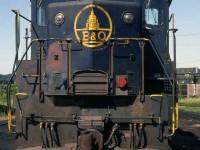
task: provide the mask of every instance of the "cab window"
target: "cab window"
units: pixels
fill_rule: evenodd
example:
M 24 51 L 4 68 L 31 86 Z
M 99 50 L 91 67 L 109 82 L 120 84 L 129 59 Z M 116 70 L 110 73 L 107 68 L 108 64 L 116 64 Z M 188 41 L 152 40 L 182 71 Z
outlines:
M 164 5 L 162 0 L 146 0 L 145 5 L 145 20 L 146 24 L 151 25 L 160 25 L 162 24 L 164 19 L 163 20 L 164 12 Z
M 47 4 L 47 0 L 37 0 L 37 24 L 40 26 L 45 26 L 46 24 L 46 12 Z
M 45 26 L 46 24 L 46 16 L 45 9 L 41 7 L 37 9 L 37 24 L 40 26 Z

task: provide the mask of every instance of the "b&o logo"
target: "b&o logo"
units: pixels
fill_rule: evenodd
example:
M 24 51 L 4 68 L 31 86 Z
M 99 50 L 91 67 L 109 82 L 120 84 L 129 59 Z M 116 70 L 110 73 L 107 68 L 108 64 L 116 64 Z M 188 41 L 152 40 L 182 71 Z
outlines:
M 78 41 L 82 41 L 82 45 L 89 48 L 94 48 L 99 47 L 103 45 L 104 41 L 107 41 L 110 37 L 112 33 L 112 21 L 109 15 L 106 11 L 105 9 L 100 6 L 92 4 L 86 6 L 81 10 L 80 10 L 75 19 L 74 24 L 74 29 L 75 35 Z

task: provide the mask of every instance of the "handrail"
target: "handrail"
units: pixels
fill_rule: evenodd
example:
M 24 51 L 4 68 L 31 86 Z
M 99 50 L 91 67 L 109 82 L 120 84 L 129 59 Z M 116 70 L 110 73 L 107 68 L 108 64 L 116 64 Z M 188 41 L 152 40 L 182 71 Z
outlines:
M 175 130 L 178 129 L 179 125 L 178 120 L 179 122 L 179 104 L 180 103 L 176 102 L 176 114 L 175 121 L 176 123 Z
M 150 95 L 150 98 L 157 97 L 163 97 L 164 96 L 163 92 L 162 94 L 154 94 Z
M 170 84 L 173 88 L 173 85 L 167 72 L 164 66 L 161 58 L 158 52 L 150 39 L 146 38 L 110 38 L 110 40 L 124 40 L 139 41 L 148 41 L 153 49 L 154 52 L 159 61 L 160 65 L 161 63 L 162 69 L 163 69 L 165 74 L 167 78 L 170 83 Z
M 8 83 L 7 82 L 6 91 L 7 107 L 8 117 L 9 117 L 8 119 L 8 124 L 10 123 L 9 121 L 11 121 L 10 119 L 11 113 L 11 109 L 10 92 L 11 84 L 15 75 L 15 74 L 19 67 L 21 63 L 24 58 L 25 55 L 27 55 L 27 53 L 30 47 L 35 40 L 31 41 L 31 43 L 26 48 L 26 50 L 19 63 L 20 64 L 16 64 L 16 63 L 18 59 L 18 53 L 20 42 L 20 17 L 21 17 L 27 21 L 31 23 L 32 23 L 31 20 L 27 19 L 27 18 L 20 14 L 19 10 L 12 9 L 11 11 L 15 13 L 16 14 L 15 25 L 15 29 L 16 35 L 15 39 L 16 43 L 16 51 L 15 58 L 13 66 L 12 73 L 11 77 Z M 34 24 L 31 24 L 34 31 L 38 39 L 39 39 L 39 37 L 33 25 Z
M 20 60 L 17 65 L 13 71 L 9 81 L 8 82 L 6 87 L 6 91 L 7 107 L 7 108 L 8 113 L 11 109 L 10 94 L 11 83 L 13 82 L 13 78 L 14 78 L 16 73 L 19 68 L 19 67 L 21 64 L 23 60 L 27 54 L 32 44 L 36 42 L 48 41 L 52 40 L 59 41 L 67 41 L 70 39 L 56 38 L 48 38 L 46 39 L 33 39 L 28 46 L 26 50 L 22 56 Z
M 176 76 L 175 73 L 176 73 L 173 69 L 173 84 L 172 81 L 170 79 L 169 75 L 166 70 L 166 69 L 158 52 L 150 39 L 146 38 L 112 38 L 112 40 L 124 40 L 141 41 L 148 41 L 153 49 L 153 50 L 155 54 L 158 59 L 159 62 L 162 67 L 167 78 L 172 88 L 173 102 L 172 119 L 172 134 L 168 136 L 170 136 L 174 135 L 175 131 L 178 127 L 178 116 L 177 116 L 178 114 L 177 107 L 175 111 L 175 108 L 175 80 Z M 174 40 L 173 47 L 174 45 L 174 57 L 176 57 L 176 45 L 175 32 L 178 30 L 176 29 L 172 29 Z M 176 58 L 175 59 L 175 64 L 176 62 Z M 176 116 L 175 118 L 175 114 L 176 112 Z M 176 123 L 175 121 L 176 118 Z M 176 65 L 175 66 L 176 68 Z
M 54 38 L 51 38 L 47 39 L 33 39 L 28 46 L 26 50 L 22 56 L 19 62 L 14 70 L 8 83 L 6 89 L 7 106 L 8 116 L 8 129 L 11 134 L 11 128 L 10 128 L 12 125 L 11 116 L 12 118 L 11 113 L 11 107 L 10 92 L 11 84 L 15 75 L 15 74 L 19 68 L 19 67 L 21 64 L 24 58 L 27 54 L 31 46 L 34 42 L 38 42 L 52 40 L 58 40 L 62 41 L 60 40 L 66 41 L 66 39 Z
M 52 40 L 57 41 L 69 41 L 69 40 L 73 42 L 71 39 L 55 38 L 47 38 L 45 39 L 33 39 L 28 46 L 26 50 L 21 58 L 21 59 L 17 65 L 7 85 L 7 97 L 8 113 L 11 109 L 10 100 L 10 91 L 11 83 L 15 75 L 15 74 L 19 68 L 19 67 L 21 64 L 24 58 L 27 54 L 27 53 L 29 50 L 31 46 L 34 42 L 41 42 L 39 43 Z M 174 92 L 174 88 L 173 84 L 170 79 L 169 74 L 168 74 L 161 58 L 158 52 L 150 39 L 146 38 L 110 38 L 110 41 L 123 40 L 140 41 L 148 41 L 153 49 L 154 52 L 159 61 L 169 82 L 172 87 L 172 88 Z
M 12 10 L 15 14 L 16 15 L 15 20 L 15 40 L 16 50 L 14 62 L 12 72 L 13 72 L 16 65 L 16 61 L 18 60 L 18 54 L 20 43 L 20 14 L 19 10 Z

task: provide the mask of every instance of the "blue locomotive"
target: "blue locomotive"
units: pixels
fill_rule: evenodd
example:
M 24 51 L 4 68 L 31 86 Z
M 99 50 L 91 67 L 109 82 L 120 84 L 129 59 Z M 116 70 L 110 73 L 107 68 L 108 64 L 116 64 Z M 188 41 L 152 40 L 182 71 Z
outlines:
M 150 148 L 155 149 L 166 149 L 170 148 L 169 144 L 178 125 L 178 102 L 176 92 L 176 75 L 175 71 L 176 65 L 176 61 L 171 61 L 169 51 L 169 32 L 172 31 L 175 43 L 175 28 L 169 29 L 169 8 L 172 0 L 31 0 L 31 20 L 27 19 L 15 10 L 16 15 L 17 39 L 19 34 L 19 18 L 23 18 L 31 22 L 31 41 L 24 54 L 21 60 L 17 61 L 17 66 L 15 70 L 18 90 L 16 97 L 16 123 L 15 134 L 17 134 L 16 144 L 16 148 L 21 149 L 40 149 L 47 148 L 71 150 L 117 150 Z M 24 57 L 31 48 L 31 60 L 24 60 Z

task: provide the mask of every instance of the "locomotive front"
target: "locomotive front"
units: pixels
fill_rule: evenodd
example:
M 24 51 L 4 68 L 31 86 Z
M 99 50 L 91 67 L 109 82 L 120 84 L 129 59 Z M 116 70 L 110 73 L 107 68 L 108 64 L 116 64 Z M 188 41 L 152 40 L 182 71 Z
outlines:
M 164 63 L 164 60 L 169 61 L 168 54 L 168 50 L 166 46 L 168 25 L 168 8 L 171 1 L 159 0 L 136 0 L 128 1 L 116 0 L 118 1 L 96 0 L 88 1 L 84 0 L 80 1 L 60 0 L 51 1 L 45 0 L 36 0 L 31 2 L 32 12 L 32 25 L 31 60 L 22 60 L 17 71 L 17 77 L 18 92 L 16 98 L 17 102 L 16 121 L 16 131 L 19 136 L 15 144 L 23 148 L 29 147 L 46 148 L 55 148 L 88 150 L 117 149 L 162 148 L 163 145 L 168 146 L 168 138 L 174 133 L 175 123 L 174 119 L 175 115 L 175 103 L 174 88 L 172 79 L 173 75 L 170 66 L 170 62 Z
M 48 92 L 52 94 L 58 92 L 54 89 L 57 89 L 66 96 L 66 89 L 67 91 L 67 95 L 127 95 L 135 95 L 138 93 L 140 86 L 139 87 L 140 52 L 139 48 L 132 42 L 128 43 L 128 40 L 124 40 L 114 43 L 114 40 L 109 40 L 113 37 L 128 38 L 137 38 L 141 37 L 142 7 L 140 3 L 132 2 L 121 2 L 115 3 L 111 1 L 91 2 L 82 1 L 78 2 L 71 1 L 73 2 L 53 3 L 49 4 L 47 8 L 47 38 L 55 38 L 68 39 L 68 41 L 60 41 L 59 43 L 56 41 L 50 41 L 47 45 L 48 48 L 47 55 Z M 59 86 L 63 84 L 63 88 Z

